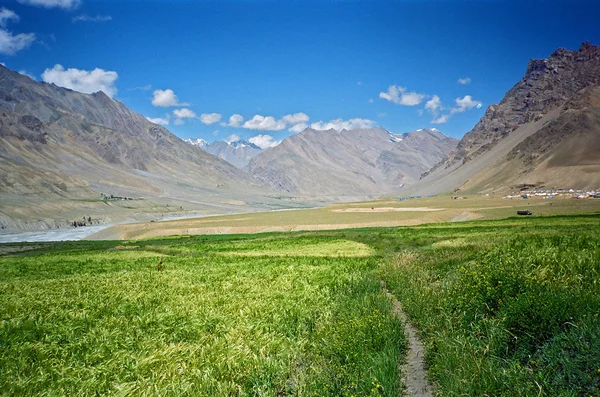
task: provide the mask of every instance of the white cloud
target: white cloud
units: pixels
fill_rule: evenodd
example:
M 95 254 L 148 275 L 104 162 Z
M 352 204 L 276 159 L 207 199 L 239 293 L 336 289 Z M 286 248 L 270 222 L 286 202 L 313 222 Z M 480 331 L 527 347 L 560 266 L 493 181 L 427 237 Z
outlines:
M 457 82 L 462 85 L 467 85 L 471 83 L 471 78 L 467 77 L 465 78 L 459 78 Z
M 91 71 L 81 70 L 74 68 L 64 69 L 63 65 L 57 64 L 51 69 L 46 69 L 42 74 L 42 81 L 49 83 L 53 83 L 59 86 L 85 93 L 93 93 L 98 91 L 102 91 L 111 98 L 117 93 L 117 89 L 115 85 L 118 75 L 116 71 L 107 71 L 97 68 Z
M 230 117 L 228 123 L 220 123 L 224 126 L 237 127 L 254 130 L 273 131 L 277 131 L 282 130 L 291 125 L 290 131 L 297 132 L 306 129 L 309 116 L 304 113 L 300 112 L 298 113 L 285 115 L 280 119 L 270 116 L 255 115 L 249 120 L 243 123 L 244 119 L 240 114 L 235 114 Z
M 196 118 L 196 113 L 191 110 L 187 108 L 183 108 L 181 109 L 177 109 L 173 111 L 173 114 L 175 117 L 174 125 L 180 125 L 184 124 L 186 119 L 191 119 Z
M 26 76 L 34 80 L 36 80 L 36 78 L 32 75 L 23 70 L 18 71 L 19 74 Z
M 453 108 L 453 113 L 460 113 L 473 108 L 481 104 L 481 102 L 476 100 L 473 100 L 471 96 L 467 95 L 462 98 L 456 98 L 455 103 L 456 101 L 457 107 Z
M 146 117 L 146 119 L 153 123 L 166 126 L 169 125 L 169 119 L 168 117 L 164 118 L 154 118 Z
M 34 42 L 36 37 L 34 33 L 26 33 L 14 34 L 5 29 L 0 29 L 0 53 L 2 54 L 13 55 L 19 51 L 28 47 Z M 0 10 L 0 28 L 5 28 L 8 22 L 12 21 L 17 22 L 19 21 L 19 16 L 11 10 L 2 7 Z
M 6 26 L 8 21 L 15 20 L 13 21 L 18 22 L 20 18 L 19 17 L 16 13 L 11 10 L 10 10 L 3 7 L 0 10 L 0 27 L 4 27 Z
M 321 121 L 311 124 L 311 128 L 317 130 L 327 130 L 331 129 L 338 130 L 346 129 L 347 130 L 361 128 L 371 128 L 375 126 L 375 122 L 369 119 L 355 118 L 347 120 L 343 120 L 340 118 L 325 123 Z
M 0 53 L 9 55 L 13 55 L 19 51 L 28 47 L 34 42 L 35 38 L 35 33 L 23 33 L 15 35 L 3 29 L 0 29 Z
M 440 109 L 441 105 L 441 101 L 439 97 L 440 96 L 434 95 L 431 99 L 426 102 L 425 109 L 426 109 L 435 114 L 437 114 L 437 111 Z
M 245 122 L 242 127 L 245 128 L 255 130 L 261 130 L 278 131 L 284 129 L 286 126 L 286 122 L 282 120 L 276 120 L 274 117 L 270 116 L 255 115 L 253 118 Z
M 173 111 L 173 113 L 175 117 L 180 119 L 191 118 L 195 118 L 196 114 L 191 110 L 187 108 L 183 108 L 181 109 L 177 109 Z
M 293 125 L 299 123 L 305 123 L 309 120 L 309 116 L 301 112 L 293 114 L 291 114 L 287 115 L 282 118 L 282 121 L 289 125 Z
M 222 115 L 217 113 L 212 113 L 208 114 L 201 114 L 200 118 L 201 122 L 207 125 L 209 125 L 217 122 L 221 120 Z
M 380 98 L 390 101 L 390 102 L 406 106 L 414 106 L 419 104 L 425 99 L 426 95 L 413 92 L 407 92 L 405 87 L 393 85 L 388 87 L 388 92 L 381 92 L 379 95 Z
M 441 124 L 445 123 L 449 120 L 451 116 L 457 113 L 462 113 L 468 110 L 470 110 L 481 105 L 481 102 L 473 99 L 470 95 L 467 95 L 462 98 L 456 98 L 455 100 L 456 106 L 450 109 L 449 113 L 444 114 L 438 116 L 437 110 L 432 110 L 428 108 L 432 112 L 435 117 L 431 122 L 434 124 Z
M 375 102 L 374 101 L 373 98 L 371 98 L 367 101 L 371 104 Z
M 225 126 L 236 127 L 240 127 L 244 119 L 240 114 L 235 114 L 231 116 L 230 115 L 229 122 L 227 123 L 223 122 L 219 125 Z
M 178 99 L 173 90 L 169 89 L 163 90 L 157 89 L 153 93 L 152 105 L 159 107 L 187 106 L 190 105 L 187 103 L 179 103 Z
M 241 140 L 240 139 L 240 136 L 236 134 L 232 134 L 225 140 L 228 144 L 229 143 Z
M 18 0 L 19 3 L 28 5 L 41 6 L 47 8 L 52 8 L 56 7 L 66 9 L 72 9 L 76 8 L 80 5 L 81 1 L 79 0 Z
M 111 19 L 113 18 L 109 15 L 100 15 L 92 16 L 85 14 L 81 14 L 83 15 L 79 15 L 72 18 L 72 23 L 81 22 L 105 22 L 113 20 Z
M 274 147 L 280 144 L 282 142 L 280 141 L 274 140 L 272 136 L 268 135 L 263 135 L 261 134 L 250 138 L 249 141 L 250 142 L 259 147 L 263 149 Z
M 445 114 L 435 118 L 431 121 L 431 123 L 436 124 L 443 124 L 447 122 L 450 116 L 450 114 Z
M 296 133 L 302 132 L 304 130 L 308 127 L 308 124 L 306 123 L 298 123 L 300 124 L 296 124 L 289 128 L 288 131 Z

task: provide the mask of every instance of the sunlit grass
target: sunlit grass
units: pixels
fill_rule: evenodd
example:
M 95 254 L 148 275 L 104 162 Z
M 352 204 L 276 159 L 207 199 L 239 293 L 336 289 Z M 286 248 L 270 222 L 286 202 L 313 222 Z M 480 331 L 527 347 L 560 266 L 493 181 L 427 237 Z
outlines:
M 317 237 L 294 239 L 219 239 L 170 239 L 118 245 L 84 243 L 54 248 L 48 252 L 24 256 L 0 258 L 0 347 L 0 391 L 13 395 L 89 395 L 98 394 L 143 395 L 344 395 L 397 395 L 401 386 L 396 369 L 404 343 L 401 327 L 390 311 L 390 304 L 380 290 L 375 271 L 378 261 L 364 257 L 372 251 L 358 242 Z M 351 255 L 341 256 L 340 250 L 347 250 Z
M 600 216 L 564 216 L 522 220 L 516 219 L 414 228 L 399 233 L 417 243 L 402 247 L 382 269 L 382 275 L 392 290 L 403 303 L 409 315 L 418 325 L 427 348 L 429 369 L 442 395 L 536 395 L 554 396 L 558 395 L 587 396 L 600 394 L 600 318 L 600 235 L 597 231 L 600 226 Z
M 383 278 L 417 326 L 425 343 L 430 374 L 440 395 L 598 395 L 600 391 L 600 237 L 600 216 L 592 214 L 436 224 L 399 228 L 372 228 L 319 232 L 275 233 L 248 235 L 187 236 L 116 242 L 80 242 L 11 246 L 0 260 L 0 393 L 11 395 L 261 395 L 266 396 L 307 395 L 398 395 L 402 387 L 398 370 L 406 340 L 378 281 Z

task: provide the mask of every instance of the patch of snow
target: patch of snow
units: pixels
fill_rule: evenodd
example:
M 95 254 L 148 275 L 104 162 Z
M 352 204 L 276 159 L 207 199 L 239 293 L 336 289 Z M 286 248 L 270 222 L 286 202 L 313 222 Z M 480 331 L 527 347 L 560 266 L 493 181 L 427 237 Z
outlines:
M 206 146 L 207 145 L 207 141 L 201 138 L 199 138 L 195 140 L 189 139 L 184 139 L 184 143 L 185 142 L 191 145 L 196 146 L 201 148 Z
M 399 142 L 403 140 L 403 135 L 401 134 L 396 134 L 388 133 L 390 137 L 390 141 L 393 142 Z

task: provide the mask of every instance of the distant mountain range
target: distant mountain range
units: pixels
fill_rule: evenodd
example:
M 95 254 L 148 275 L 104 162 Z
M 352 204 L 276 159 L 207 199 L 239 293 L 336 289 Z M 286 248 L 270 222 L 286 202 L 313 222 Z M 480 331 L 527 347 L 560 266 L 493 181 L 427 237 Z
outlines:
M 480 193 L 505 192 L 528 186 L 532 188 L 568 188 L 595 189 L 600 188 L 600 47 L 584 42 L 577 51 L 558 49 L 545 60 L 531 60 L 522 79 L 505 96 L 499 104 L 490 106 L 478 124 L 461 139 L 456 148 L 446 158 L 425 174 L 420 182 L 403 190 L 407 192 L 434 193 L 457 191 Z
M 243 168 L 249 163 L 250 159 L 262 152 L 261 148 L 254 144 L 245 140 L 239 140 L 230 142 L 222 141 L 215 141 L 209 144 L 208 142 L 200 138 L 195 140 L 189 139 L 185 139 L 184 142 L 197 147 L 213 155 L 222 159 L 239 168 Z
M 382 128 L 320 131 L 309 129 L 285 139 L 277 146 L 261 153 L 253 158 L 245 169 L 258 180 L 280 191 L 300 195 L 335 197 L 355 197 L 374 196 L 393 191 L 404 185 L 412 183 L 456 147 L 457 141 L 444 135 L 435 129 L 425 129 L 403 134 L 393 134 Z

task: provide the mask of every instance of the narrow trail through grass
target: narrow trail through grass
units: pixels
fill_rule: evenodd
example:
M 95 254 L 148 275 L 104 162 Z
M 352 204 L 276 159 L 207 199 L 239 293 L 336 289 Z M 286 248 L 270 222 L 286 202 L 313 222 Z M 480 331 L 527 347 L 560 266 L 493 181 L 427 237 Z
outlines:
M 401 362 L 405 362 L 400 367 L 400 371 L 402 382 L 406 387 L 402 395 L 408 397 L 431 397 L 433 389 L 428 380 L 428 372 L 425 367 L 425 349 L 418 336 L 417 330 L 410 322 L 403 309 L 402 305 L 387 288 L 385 281 L 381 280 L 381 285 L 388 298 L 391 302 L 394 315 L 400 320 L 404 328 L 404 332 L 407 342 L 407 351 Z

